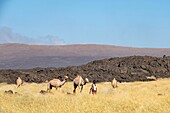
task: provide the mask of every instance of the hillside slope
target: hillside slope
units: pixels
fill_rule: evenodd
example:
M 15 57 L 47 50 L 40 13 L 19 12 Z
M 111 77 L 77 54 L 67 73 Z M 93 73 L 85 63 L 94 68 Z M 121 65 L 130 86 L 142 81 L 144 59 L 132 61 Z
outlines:
M 120 57 L 137 55 L 144 56 L 146 55 L 151 56 L 161 57 L 165 54 L 166 55 L 170 55 L 170 49 L 165 49 L 141 48 L 137 48 L 123 47 L 107 45 L 93 45 L 95 44 L 87 45 L 70 45 L 54 46 L 34 45 L 14 44 L 0 44 L 0 69 L 28 69 L 38 67 L 44 67 L 42 68 L 51 67 L 55 67 L 76 66 L 81 65 L 92 61 L 107 58 L 116 57 Z
M 81 75 L 85 78 L 86 76 L 91 81 L 95 79 L 99 82 L 110 81 L 114 78 L 115 78 L 120 82 L 141 81 L 148 81 L 147 77 L 151 76 L 155 76 L 157 78 L 166 78 L 170 77 L 170 58 L 168 57 L 163 58 L 159 57 L 143 56 L 132 56 L 128 57 L 117 57 L 113 58 L 94 61 L 84 65 L 78 66 L 73 66 L 62 68 L 37 68 L 26 70 L 1 70 L 0 73 L 0 82 L 3 82 L 14 83 L 17 77 L 19 76 L 27 82 L 36 82 L 38 83 L 47 81 L 45 80 L 50 80 L 54 78 L 58 78 L 58 76 L 62 76 L 67 75 L 69 76 L 69 80 L 74 80 L 75 76 L 76 73 Z

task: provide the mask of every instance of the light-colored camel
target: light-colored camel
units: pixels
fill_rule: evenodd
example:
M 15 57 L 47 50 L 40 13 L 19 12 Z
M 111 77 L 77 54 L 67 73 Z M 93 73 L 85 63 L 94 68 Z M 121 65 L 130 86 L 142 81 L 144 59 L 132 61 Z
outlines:
M 18 77 L 16 81 L 17 88 L 21 86 L 23 83 L 22 79 L 19 77 Z
M 49 93 L 52 88 L 53 87 L 57 88 L 55 89 L 57 90 L 60 86 L 60 88 L 67 82 L 68 76 L 64 76 L 64 80 L 62 81 L 59 79 L 54 79 L 48 82 L 47 87 L 47 91 L 49 91 Z
M 87 82 L 88 84 L 89 81 L 86 77 L 84 82 L 83 78 L 79 75 L 77 75 L 77 77 L 73 80 L 74 88 L 73 93 L 77 92 L 76 91 L 77 86 L 78 86 L 80 90 L 80 94 L 82 92 L 84 84 L 85 86 Z M 81 85 L 81 89 L 80 87 Z
M 114 78 L 111 83 L 112 87 L 114 88 L 118 87 L 117 82 L 118 81 Z
M 148 76 L 146 77 L 148 81 L 155 81 L 156 79 L 156 77 L 154 76 Z

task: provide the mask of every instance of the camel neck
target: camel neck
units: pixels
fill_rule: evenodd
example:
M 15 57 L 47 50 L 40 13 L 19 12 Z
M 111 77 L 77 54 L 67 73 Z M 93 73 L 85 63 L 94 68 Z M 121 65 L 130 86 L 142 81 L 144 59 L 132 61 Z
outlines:
M 63 86 L 65 84 L 66 80 L 64 79 L 65 80 L 61 81 L 60 86 Z
M 84 82 L 84 84 L 85 86 L 87 82 Z

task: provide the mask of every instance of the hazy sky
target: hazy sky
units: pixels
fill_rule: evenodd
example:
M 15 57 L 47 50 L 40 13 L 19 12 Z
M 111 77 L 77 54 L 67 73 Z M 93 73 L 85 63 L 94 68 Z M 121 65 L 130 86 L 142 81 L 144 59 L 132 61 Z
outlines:
M 170 0 L 0 0 L 0 43 L 14 43 L 43 44 L 108 44 L 121 46 L 142 47 L 170 48 Z

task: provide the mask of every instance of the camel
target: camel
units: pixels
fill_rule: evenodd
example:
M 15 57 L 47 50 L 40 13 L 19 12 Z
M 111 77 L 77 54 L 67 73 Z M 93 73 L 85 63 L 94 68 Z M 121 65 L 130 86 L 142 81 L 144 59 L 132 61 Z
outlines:
M 114 78 L 111 83 L 112 87 L 114 88 L 118 87 L 117 82 L 118 81 Z
M 21 86 L 23 83 L 22 79 L 19 77 L 18 77 L 16 81 L 17 88 Z
M 47 87 L 47 93 L 49 90 L 49 93 L 52 88 L 53 87 L 57 88 L 55 89 L 57 90 L 60 86 L 60 88 L 67 82 L 68 76 L 64 76 L 64 80 L 62 81 L 59 79 L 54 79 L 48 82 Z
M 84 84 L 85 86 L 87 82 L 88 84 L 89 81 L 86 77 L 84 82 L 83 78 L 79 75 L 77 75 L 77 77 L 73 80 L 74 86 L 74 88 L 73 93 L 77 93 L 76 92 L 77 85 L 78 86 L 80 90 L 80 94 L 82 92 Z M 80 88 L 81 85 L 81 90 Z
M 157 78 L 154 76 L 148 76 L 146 77 L 148 81 L 156 81 Z

